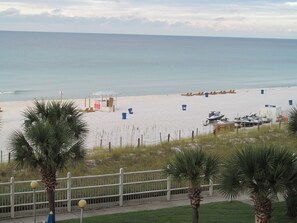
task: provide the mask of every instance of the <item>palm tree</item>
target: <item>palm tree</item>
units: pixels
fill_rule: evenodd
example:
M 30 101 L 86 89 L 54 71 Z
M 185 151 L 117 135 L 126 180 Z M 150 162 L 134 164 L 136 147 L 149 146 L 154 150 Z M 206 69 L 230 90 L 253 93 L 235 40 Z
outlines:
M 31 167 L 40 171 L 47 194 L 49 205 L 49 210 L 55 213 L 55 189 L 57 184 L 56 179 L 56 175 L 57 171 L 66 168 L 69 161 L 77 161 L 83 159 L 85 154 L 84 145 L 84 140 L 87 132 L 86 123 L 82 119 L 82 114 L 74 104 L 73 102 L 63 102 L 63 103 L 52 101 L 47 103 L 35 101 L 33 107 L 30 107 L 23 113 L 26 121 L 24 126 L 23 131 L 15 131 L 12 135 L 10 141 L 10 150 L 14 159 L 19 167 Z
M 201 184 L 206 180 L 208 180 L 217 173 L 218 169 L 219 160 L 218 156 L 212 156 L 207 154 L 201 149 L 196 148 L 194 149 L 184 149 L 180 152 L 177 152 L 168 165 L 164 170 L 167 175 L 172 177 L 177 180 L 186 180 L 189 185 L 188 191 L 189 195 L 190 203 L 192 207 L 192 223 L 199 223 L 199 214 L 198 209 L 202 200 L 201 191 Z
M 274 199 L 277 199 L 277 193 L 285 193 L 288 185 L 294 176 L 294 166 L 296 162 L 296 158 L 289 150 L 283 149 L 278 149 L 274 146 L 260 145 L 249 145 L 244 148 L 235 152 L 225 164 L 222 174 L 220 190 L 222 194 L 231 199 L 237 197 L 241 191 L 249 193 L 254 205 L 257 223 L 267 223 L 271 217 L 272 211 L 272 203 Z

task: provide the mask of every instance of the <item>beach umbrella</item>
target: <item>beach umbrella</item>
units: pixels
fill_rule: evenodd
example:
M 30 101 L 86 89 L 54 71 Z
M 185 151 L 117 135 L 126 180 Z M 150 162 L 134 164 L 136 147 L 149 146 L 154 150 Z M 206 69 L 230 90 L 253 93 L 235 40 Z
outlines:
M 48 216 L 48 218 L 47 222 L 50 223 L 55 223 L 55 218 L 52 211 L 51 211 Z

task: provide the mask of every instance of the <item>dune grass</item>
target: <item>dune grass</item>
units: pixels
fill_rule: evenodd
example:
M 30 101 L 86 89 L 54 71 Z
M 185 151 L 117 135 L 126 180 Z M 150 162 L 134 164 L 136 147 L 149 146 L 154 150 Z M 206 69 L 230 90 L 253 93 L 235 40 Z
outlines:
M 157 169 L 164 168 L 175 151 L 182 147 L 187 146 L 195 147 L 196 146 L 200 147 L 208 152 L 218 154 L 223 159 L 239 148 L 249 143 L 260 143 L 275 144 L 280 146 L 284 146 L 297 153 L 297 137 L 288 133 L 286 126 L 283 125 L 281 130 L 277 124 L 272 126 L 268 125 L 262 125 L 259 130 L 257 128 L 251 129 L 240 129 L 238 133 L 235 131 L 228 131 L 220 133 L 215 136 L 213 134 L 205 135 L 200 135 L 194 138 L 194 140 L 188 139 L 178 140 L 151 146 L 142 146 L 138 148 L 129 147 L 119 148 L 114 148 L 110 153 L 108 149 L 96 148 L 89 151 L 86 160 L 91 160 L 95 162 L 97 166 L 88 166 L 85 162 L 77 163 L 74 165 L 69 165 L 67 169 L 58 173 L 58 177 L 65 177 L 68 171 L 72 172 L 72 176 L 93 175 L 110 173 L 114 173 L 118 172 L 120 168 L 124 168 L 125 172 Z M 11 176 L 15 176 L 15 180 L 32 179 L 39 179 L 40 177 L 38 172 L 25 169 L 21 171 L 16 171 L 13 163 L 0 165 L 1 182 L 7 182 Z
M 88 223 L 107 223 L 111 222 L 116 223 L 136 223 L 140 222 L 145 223 L 186 223 L 191 222 L 191 206 L 182 206 L 180 207 L 169 208 L 150 211 L 143 211 L 108 215 L 104 215 L 85 218 L 83 222 Z M 219 202 L 215 203 L 204 204 L 199 208 L 200 218 L 200 223 L 247 223 L 254 222 L 254 214 L 252 206 L 239 202 Z M 297 221 L 289 218 L 285 215 L 286 209 L 285 204 L 282 202 L 273 205 L 274 210 L 272 220 L 271 218 L 271 223 L 292 223 Z M 72 220 L 60 221 L 58 222 L 65 223 L 78 223 L 79 219 Z

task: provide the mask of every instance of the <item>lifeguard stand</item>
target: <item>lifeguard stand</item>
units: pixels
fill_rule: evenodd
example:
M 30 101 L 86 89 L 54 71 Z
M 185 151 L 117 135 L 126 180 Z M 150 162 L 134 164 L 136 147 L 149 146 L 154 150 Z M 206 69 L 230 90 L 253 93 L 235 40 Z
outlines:
M 97 91 L 99 92 L 95 92 L 92 94 L 94 98 L 94 109 L 97 111 L 110 112 L 114 112 L 116 108 L 117 98 L 117 94 L 116 92 L 108 91 Z

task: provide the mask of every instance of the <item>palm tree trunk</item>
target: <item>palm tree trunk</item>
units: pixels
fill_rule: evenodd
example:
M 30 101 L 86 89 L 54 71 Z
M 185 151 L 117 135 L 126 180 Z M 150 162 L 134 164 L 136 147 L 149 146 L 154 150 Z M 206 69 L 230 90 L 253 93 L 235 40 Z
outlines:
M 199 221 L 199 215 L 198 208 L 200 207 L 200 203 L 202 200 L 201 193 L 201 189 L 199 188 L 189 188 L 189 198 L 191 203 L 192 209 L 192 223 L 198 223 Z
M 265 197 L 252 197 L 254 201 L 254 205 L 256 213 L 256 223 L 268 223 L 271 217 L 272 209 L 272 202 L 269 198 Z
M 192 207 L 192 223 L 198 223 L 199 221 L 199 215 L 198 208 L 196 208 Z
M 49 209 L 55 216 L 55 191 L 53 190 L 47 190 L 47 196 L 49 204 Z
M 55 217 L 55 188 L 57 183 L 56 182 L 56 173 L 55 171 L 47 170 L 41 170 L 42 177 L 42 181 L 45 185 L 45 188 L 47 192 L 47 196 L 49 204 L 49 211 L 51 211 Z

